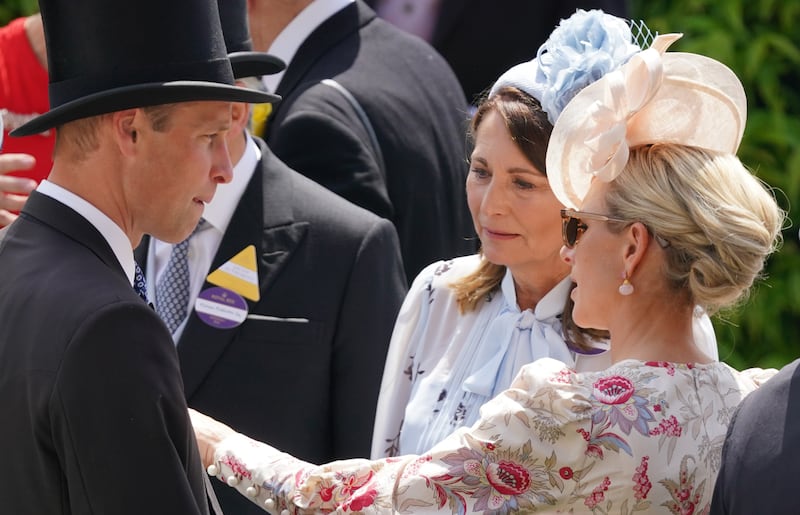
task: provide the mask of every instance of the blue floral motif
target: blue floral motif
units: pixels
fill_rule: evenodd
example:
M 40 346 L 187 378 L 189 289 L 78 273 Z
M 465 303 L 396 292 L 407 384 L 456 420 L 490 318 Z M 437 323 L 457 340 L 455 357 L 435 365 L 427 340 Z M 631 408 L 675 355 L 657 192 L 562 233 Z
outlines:
M 582 89 L 611 71 L 615 70 L 628 61 L 630 57 L 641 50 L 638 46 L 634 44 L 630 28 L 625 20 L 605 13 L 600 10 L 583 11 L 579 9 L 575 14 L 560 23 L 545 43 L 540 47 L 536 58 L 538 62 L 536 82 L 547 84 L 540 102 L 549 119 L 553 124 L 569 101 Z

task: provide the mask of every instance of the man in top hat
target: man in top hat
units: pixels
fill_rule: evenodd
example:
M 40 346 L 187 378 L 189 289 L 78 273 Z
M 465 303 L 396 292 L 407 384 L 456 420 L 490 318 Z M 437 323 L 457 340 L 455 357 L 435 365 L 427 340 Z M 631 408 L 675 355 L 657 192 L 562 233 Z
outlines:
M 385 357 L 394 322 L 406 290 L 397 236 L 393 224 L 345 200 L 289 168 L 274 155 L 262 140 L 248 136 L 249 104 L 235 102 L 227 142 L 234 170 L 232 183 L 219 186 L 213 201 L 206 206 L 203 226 L 188 241 L 188 273 L 179 316 L 174 316 L 167 295 L 155 295 L 156 310 L 172 323 L 188 405 L 315 463 L 369 455 L 375 409 Z M 220 17 L 235 77 L 261 76 L 282 69 L 269 54 L 252 52 L 246 19 L 246 0 L 219 0 Z M 146 237 L 136 253 L 137 261 L 145 266 L 150 291 L 163 292 L 170 277 L 170 265 L 179 254 L 181 246 Z M 208 306 L 214 292 L 240 300 L 246 314 L 240 325 L 208 316 Z M 224 484 L 213 480 L 222 508 L 227 515 L 258 514 L 264 511 Z M 251 282 L 232 281 L 224 272 L 252 265 Z
M 188 417 L 176 353 L 168 329 L 149 305 L 132 251 L 145 232 L 175 243 L 190 235 L 219 184 L 232 180 L 225 135 L 231 124 L 231 102 L 269 102 L 275 97 L 235 86 L 219 23 L 216 2 L 209 0 L 142 0 L 135 2 L 40 0 L 48 52 L 50 111 L 17 129 L 13 135 L 25 135 L 56 128 L 57 138 L 52 174 L 31 195 L 18 220 L 11 225 L 0 247 L 0 411 L 5 415 L 0 428 L 0 505 L 5 514 L 205 514 L 208 510 L 203 485 L 203 475 Z

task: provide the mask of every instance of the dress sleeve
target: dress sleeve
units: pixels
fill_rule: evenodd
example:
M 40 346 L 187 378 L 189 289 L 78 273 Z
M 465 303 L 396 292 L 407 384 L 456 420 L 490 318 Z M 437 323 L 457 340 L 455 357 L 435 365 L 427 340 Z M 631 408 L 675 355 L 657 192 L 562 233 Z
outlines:
M 371 452 L 372 459 L 378 459 L 396 454 L 397 440 L 403 420 L 404 410 L 409 400 L 413 385 L 413 372 L 414 362 L 413 358 L 422 339 L 420 336 L 429 318 L 433 272 L 442 262 L 438 262 L 426 267 L 414 280 L 404 300 L 396 321 L 389 346 L 382 379 L 376 413 Z
M 459 429 L 424 455 L 374 460 L 353 459 L 317 466 L 298 460 L 267 445 L 237 434 L 222 441 L 217 447 L 213 472 L 270 513 L 308 512 L 419 513 L 442 509 L 453 513 L 531 511 L 543 504 L 557 505 L 564 495 L 564 480 L 584 472 L 567 464 L 581 463 L 585 445 L 581 430 L 589 426 L 591 404 L 581 388 L 570 383 L 568 370 L 556 360 L 543 359 L 525 368 L 513 387 L 483 406 L 481 419 L 472 427 Z

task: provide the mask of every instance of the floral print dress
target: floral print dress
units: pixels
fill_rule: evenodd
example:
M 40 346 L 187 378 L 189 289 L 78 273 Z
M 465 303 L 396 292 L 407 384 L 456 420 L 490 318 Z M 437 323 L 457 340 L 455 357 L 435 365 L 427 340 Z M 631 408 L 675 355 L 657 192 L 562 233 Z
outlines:
M 708 512 L 714 483 L 720 464 L 720 454 L 730 417 L 741 399 L 775 373 L 773 369 L 738 372 L 723 363 L 685 364 L 624 360 L 601 372 L 578 373 L 555 360 L 546 357 L 524 367 L 511 387 L 481 407 L 481 419 L 471 427 L 461 428 L 423 455 L 374 460 L 352 459 L 316 466 L 296 459 L 269 446 L 236 434 L 220 443 L 216 452 L 218 476 L 271 513 L 529 513 L 633 514 L 637 513 L 691 514 Z

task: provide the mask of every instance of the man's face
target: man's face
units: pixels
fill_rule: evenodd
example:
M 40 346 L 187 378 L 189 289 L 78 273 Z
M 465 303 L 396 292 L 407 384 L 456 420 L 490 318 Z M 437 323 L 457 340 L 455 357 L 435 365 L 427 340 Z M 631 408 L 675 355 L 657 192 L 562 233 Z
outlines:
M 202 101 L 176 104 L 170 111 L 163 127 L 153 127 L 152 120 L 145 113 L 136 125 L 136 154 L 134 158 L 134 170 L 127 178 L 136 228 L 167 242 L 178 242 L 188 237 L 202 215 L 205 205 L 213 198 L 218 184 L 230 182 L 233 176 L 225 136 L 231 124 L 231 102 Z

